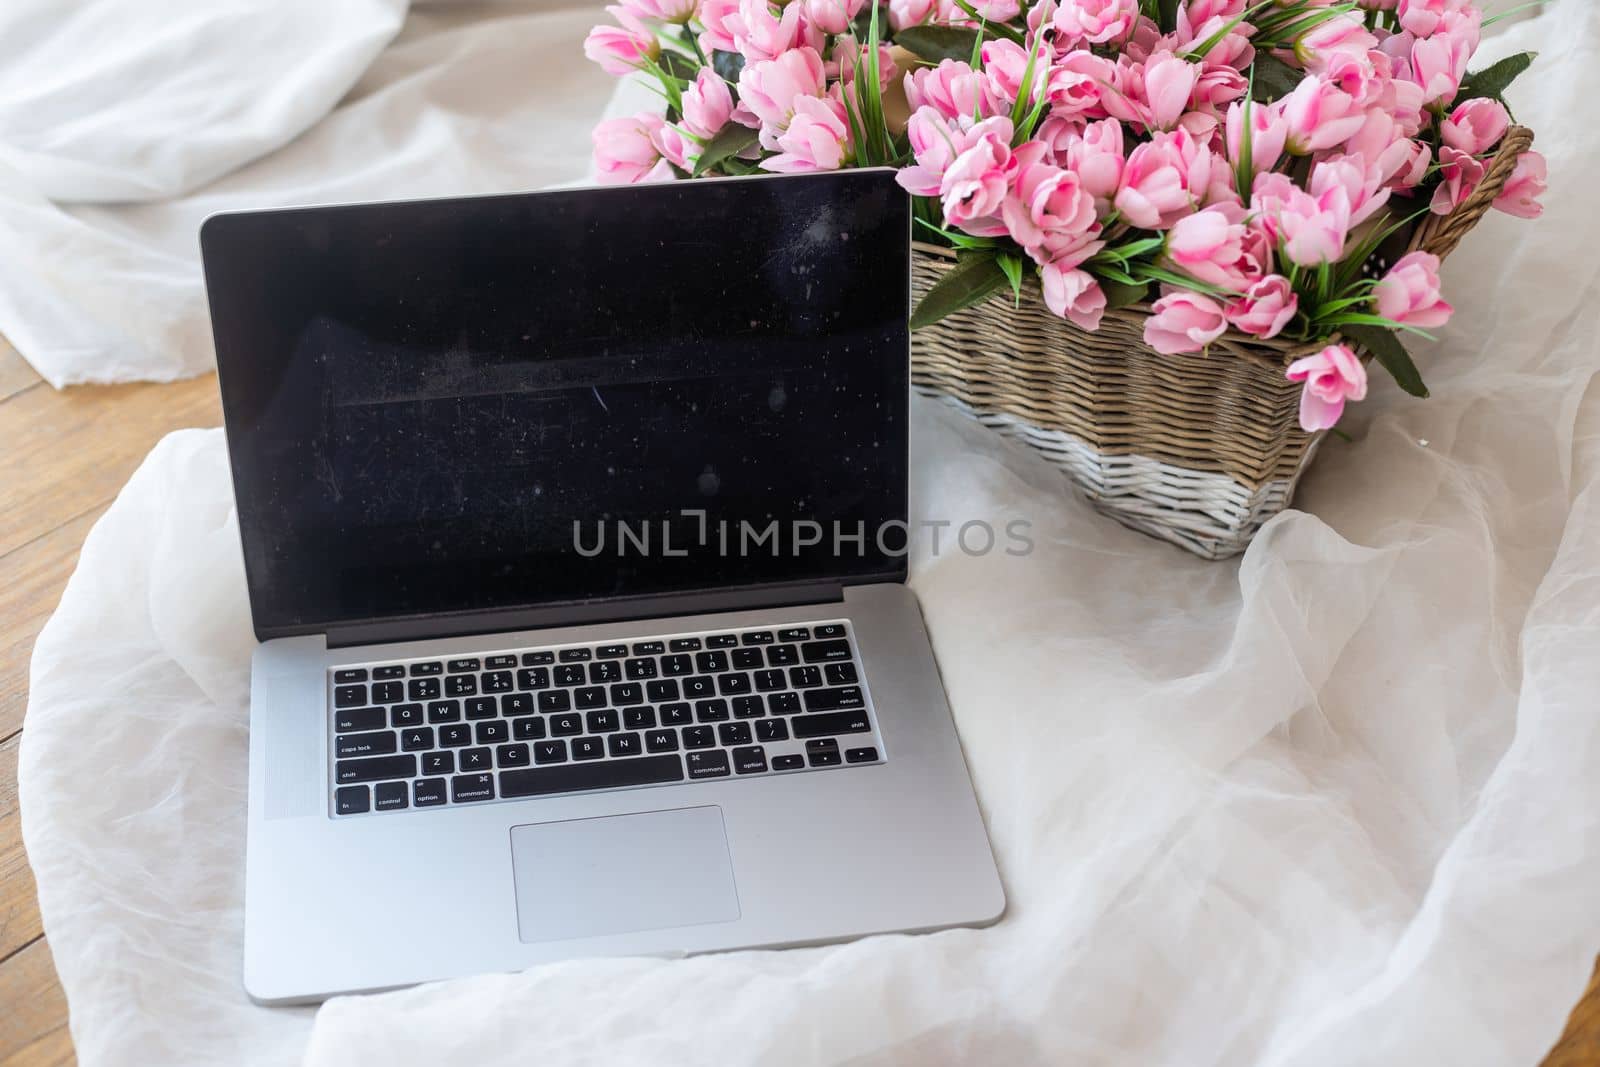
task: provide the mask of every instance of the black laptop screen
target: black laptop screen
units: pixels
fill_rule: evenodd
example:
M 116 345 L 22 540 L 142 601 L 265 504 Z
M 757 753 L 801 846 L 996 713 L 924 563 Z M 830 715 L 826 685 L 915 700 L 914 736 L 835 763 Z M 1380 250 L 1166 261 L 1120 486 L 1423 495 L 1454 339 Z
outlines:
M 223 215 L 207 221 L 202 240 L 251 601 L 258 633 L 303 630 L 345 622 L 881 574 L 901 569 L 906 474 L 908 211 L 905 197 L 884 171 Z

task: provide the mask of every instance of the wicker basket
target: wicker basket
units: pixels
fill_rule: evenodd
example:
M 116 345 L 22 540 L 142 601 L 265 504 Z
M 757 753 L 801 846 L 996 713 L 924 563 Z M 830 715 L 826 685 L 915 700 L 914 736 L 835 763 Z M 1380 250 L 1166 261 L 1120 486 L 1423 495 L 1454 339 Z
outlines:
M 1287 506 L 1322 437 L 1298 428 L 1299 387 L 1283 377 L 1288 363 L 1322 346 L 1258 340 L 1230 331 L 1198 355 L 1162 356 L 1142 342 L 1148 304 L 1109 311 L 1098 332 L 1086 332 L 1048 311 L 1036 285 L 1023 290 L 1020 309 L 1009 292 L 954 314 L 913 334 L 912 382 L 920 392 L 937 396 L 985 424 L 1038 450 L 1086 492 L 1097 507 L 1123 523 L 1213 560 L 1239 554 L 1266 520 Z M 1449 216 L 1426 216 L 1408 245 L 1446 257 L 1491 205 L 1534 135 L 1523 127 L 1512 127 L 1476 193 Z M 912 285 L 919 299 L 955 261 L 950 250 L 918 243 L 915 248 Z

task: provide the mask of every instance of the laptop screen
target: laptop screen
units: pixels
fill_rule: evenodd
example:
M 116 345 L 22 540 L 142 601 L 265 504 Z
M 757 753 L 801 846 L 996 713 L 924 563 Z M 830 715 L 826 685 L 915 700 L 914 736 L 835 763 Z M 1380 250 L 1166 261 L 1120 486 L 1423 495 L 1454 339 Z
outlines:
M 887 171 L 811 175 L 222 215 L 207 221 L 202 242 L 251 603 L 258 633 L 298 632 L 349 622 L 900 573 L 906 506 L 908 202 Z

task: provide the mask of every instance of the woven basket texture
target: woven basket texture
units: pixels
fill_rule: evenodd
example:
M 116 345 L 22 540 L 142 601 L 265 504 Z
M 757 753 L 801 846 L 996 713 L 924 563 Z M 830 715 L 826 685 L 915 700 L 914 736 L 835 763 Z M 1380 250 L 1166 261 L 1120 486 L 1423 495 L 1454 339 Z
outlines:
M 1126 524 L 1213 560 L 1240 554 L 1264 522 L 1288 506 L 1321 438 L 1298 428 L 1299 386 L 1283 377 L 1289 363 L 1323 345 L 1260 340 L 1230 330 L 1201 353 L 1165 357 L 1145 345 L 1142 332 L 1151 307 L 1143 303 L 1107 312 L 1098 331 L 1088 332 L 1049 312 L 1036 283 L 1024 287 L 1018 305 L 1009 290 L 913 333 L 912 380 L 918 391 L 939 397 L 985 424 L 1038 450 L 1065 473 L 1102 510 Z M 1446 257 L 1489 208 L 1534 136 L 1524 127 L 1511 127 L 1476 192 L 1448 216 L 1427 215 L 1414 232 L 1408 247 Z M 955 262 L 953 251 L 919 242 L 913 248 L 913 291 L 918 300 Z

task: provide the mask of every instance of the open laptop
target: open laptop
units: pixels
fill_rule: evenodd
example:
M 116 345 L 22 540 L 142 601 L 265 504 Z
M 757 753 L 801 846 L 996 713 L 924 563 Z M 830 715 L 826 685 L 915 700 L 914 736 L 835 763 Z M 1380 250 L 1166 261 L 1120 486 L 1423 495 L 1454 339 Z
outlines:
M 1005 901 L 917 603 L 906 585 L 909 205 L 888 171 L 853 172 L 240 213 L 209 218 L 201 238 L 257 650 L 252 671 L 244 985 L 258 1002 L 300 1001 L 583 956 L 685 953 L 812 944 L 879 932 L 924 930 L 996 920 Z

